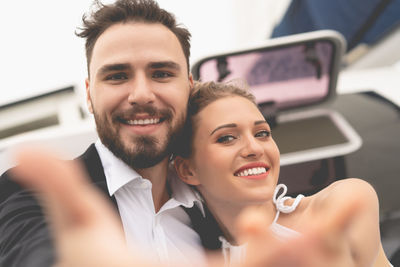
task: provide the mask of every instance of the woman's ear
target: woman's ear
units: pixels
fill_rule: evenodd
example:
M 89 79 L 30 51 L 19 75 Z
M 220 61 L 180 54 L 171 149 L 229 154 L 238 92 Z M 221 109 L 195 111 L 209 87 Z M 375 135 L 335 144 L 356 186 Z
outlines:
M 177 156 L 174 160 L 174 166 L 177 174 L 180 179 L 184 182 L 190 185 L 199 185 L 200 183 L 194 174 L 194 173 L 190 165 L 190 163 L 189 159 L 186 159 L 179 156 Z

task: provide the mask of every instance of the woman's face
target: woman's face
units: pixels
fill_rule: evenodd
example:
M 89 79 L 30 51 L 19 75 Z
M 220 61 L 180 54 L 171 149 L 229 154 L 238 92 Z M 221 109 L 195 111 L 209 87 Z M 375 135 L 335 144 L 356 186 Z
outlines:
M 263 116 L 255 105 L 246 98 L 238 96 L 228 96 L 212 102 L 194 117 L 195 130 L 192 156 L 188 160 L 189 175 L 185 182 L 195 185 L 209 203 L 226 202 L 230 205 L 236 203 L 242 205 L 262 203 L 271 198 L 279 175 L 279 151 L 271 135 L 271 131 Z

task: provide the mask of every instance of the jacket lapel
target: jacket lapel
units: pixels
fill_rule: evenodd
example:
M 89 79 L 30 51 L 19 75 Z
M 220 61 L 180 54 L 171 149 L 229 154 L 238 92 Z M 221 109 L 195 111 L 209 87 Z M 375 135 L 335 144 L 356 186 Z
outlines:
M 106 198 L 111 200 L 113 204 L 118 212 L 118 208 L 117 203 L 115 197 L 109 195 L 105 176 L 103 167 L 98 153 L 96 149 L 94 144 L 91 144 L 87 150 L 79 157 L 76 159 L 81 162 L 82 162 L 89 177 L 91 181 L 103 194 Z

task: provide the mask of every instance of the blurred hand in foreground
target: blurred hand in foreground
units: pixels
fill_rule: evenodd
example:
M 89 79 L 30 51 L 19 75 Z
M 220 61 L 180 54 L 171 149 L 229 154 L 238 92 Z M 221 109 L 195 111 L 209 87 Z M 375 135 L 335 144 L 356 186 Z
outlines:
M 109 203 L 104 199 L 96 189 L 87 182 L 85 173 L 76 162 L 58 160 L 52 154 L 39 149 L 26 149 L 18 154 L 17 158 L 20 164 L 15 169 L 15 176 L 17 181 L 37 192 L 41 204 L 49 220 L 57 251 L 58 266 L 66 267 L 73 266 L 132 266 L 136 264 L 147 266 L 149 261 L 145 261 L 137 255 L 133 255 L 126 245 L 121 224 Z
M 22 184 L 36 191 L 50 223 L 58 255 L 58 266 L 66 267 L 75 266 L 159 266 L 161 265 L 136 253 L 126 245 L 122 228 L 120 221 L 110 205 L 93 186 L 89 184 L 86 175 L 77 162 L 57 160 L 52 154 L 39 149 L 27 149 L 18 153 L 19 166 L 15 168 L 16 180 Z M 242 241 L 248 244 L 246 261 L 240 265 L 249 267 L 268 266 L 305 266 L 309 267 L 334 266 L 355 266 L 351 260 L 350 250 L 343 245 L 343 233 L 362 207 L 362 203 L 355 201 L 350 201 L 348 206 L 341 210 L 327 211 L 326 215 L 316 219 L 314 225 L 310 225 L 309 230 L 299 237 L 286 241 L 281 241 L 275 238 L 269 230 L 268 220 L 262 212 L 254 209 L 248 209 L 241 216 L 237 224 Z M 209 266 L 223 266 L 222 257 L 211 255 Z

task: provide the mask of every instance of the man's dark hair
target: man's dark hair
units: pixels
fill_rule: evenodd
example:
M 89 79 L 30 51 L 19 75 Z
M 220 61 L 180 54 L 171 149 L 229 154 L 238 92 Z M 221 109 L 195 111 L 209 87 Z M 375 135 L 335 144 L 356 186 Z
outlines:
M 89 76 L 89 67 L 91 60 L 94 46 L 97 40 L 102 33 L 111 26 L 120 23 L 134 22 L 155 23 L 159 23 L 165 26 L 175 34 L 180 43 L 186 59 L 188 69 L 189 71 L 190 43 L 191 33 L 185 28 L 177 23 L 175 16 L 171 13 L 159 7 L 158 3 L 153 0 L 117 0 L 115 3 L 106 5 L 97 0 L 94 0 L 94 10 L 88 14 L 84 14 L 82 18 L 83 26 L 79 28 L 75 35 L 86 39 L 85 50 L 86 48 L 87 66 Z

